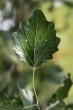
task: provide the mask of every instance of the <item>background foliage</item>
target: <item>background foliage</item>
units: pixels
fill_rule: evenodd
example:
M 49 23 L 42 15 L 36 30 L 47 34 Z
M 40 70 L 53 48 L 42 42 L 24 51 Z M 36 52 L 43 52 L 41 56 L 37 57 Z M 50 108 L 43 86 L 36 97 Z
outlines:
M 46 17 L 48 21 L 54 21 L 55 23 L 56 28 L 57 32 L 57 37 L 58 35 L 61 39 L 61 42 L 59 46 L 59 50 L 58 52 L 54 54 L 54 56 L 53 60 L 48 62 L 48 63 L 43 64 L 38 70 L 37 68 L 35 80 L 36 88 L 39 98 L 42 103 L 48 98 L 49 99 L 53 94 L 59 85 L 61 85 L 61 83 L 64 79 L 66 74 L 69 72 L 71 73 L 71 78 L 73 79 L 73 36 L 73 0 L 1 0 L 0 3 L 0 89 L 3 90 L 4 93 L 8 94 L 9 98 L 13 100 L 14 97 L 17 98 L 19 97 L 18 92 L 17 83 L 19 80 L 20 87 L 25 88 L 30 91 L 31 89 L 32 91 L 32 82 L 31 84 L 32 76 L 32 71 L 30 67 L 29 67 L 21 61 L 20 61 L 19 57 L 14 53 L 16 52 L 12 49 L 14 46 L 14 40 L 12 36 L 12 32 L 17 30 L 20 22 L 21 21 L 27 22 L 25 21 L 30 17 L 32 13 L 35 8 L 39 8 L 42 10 Z M 73 98 L 73 89 L 72 87 L 69 93 L 69 97 L 65 99 L 65 102 L 68 103 L 72 103 L 73 101 L 72 96 Z M 45 90 L 44 88 L 45 86 Z

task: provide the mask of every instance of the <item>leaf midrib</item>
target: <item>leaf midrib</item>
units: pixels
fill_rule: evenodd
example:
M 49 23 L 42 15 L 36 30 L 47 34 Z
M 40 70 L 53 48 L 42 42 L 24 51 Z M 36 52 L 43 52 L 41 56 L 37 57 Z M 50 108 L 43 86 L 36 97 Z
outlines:
M 35 38 L 34 42 L 35 40 L 34 45 L 34 68 L 36 66 L 35 63 L 35 55 L 36 43 L 37 32 L 38 24 L 38 15 L 37 17 L 37 21 L 36 30 Z

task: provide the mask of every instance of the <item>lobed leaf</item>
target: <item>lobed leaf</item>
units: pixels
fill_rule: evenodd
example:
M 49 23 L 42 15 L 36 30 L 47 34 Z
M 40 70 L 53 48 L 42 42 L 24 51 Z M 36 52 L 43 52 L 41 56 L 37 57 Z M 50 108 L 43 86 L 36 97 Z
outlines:
M 66 78 L 64 82 L 64 86 L 58 88 L 56 95 L 57 93 L 57 99 L 61 101 L 62 100 L 67 97 L 69 92 L 71 88 L 73 83 L 70 77 L 70 76 L 69 74 L 67 80 Z
M 70 110 L 71 109 L 72 110 L 73 108 L 73 104 L 66 105 L 64 101 L 62 100 L 67 97 L 70 89 L 71 89 L 73 83 L 72 82 L 71 77 L 70 79 L 70 74 L 68 74 L 68 79 L 67 77 L 64 81 L 64 85 L 61 87 L 59 87 L 55 94 L 53 94 L 51 98 L 48 100 L 46 106 L 47 104 L 47 110 Z
M 20 57 L 20 59 L 24 61 L 29 65 L 33 67 L 40 66 L 42 63 L 47 61 L 48 60 L 52 59 L 52 54 L 57 51 L 58 51 L 58 48 L 57 47 L 60 41 L 60 38 L 56 37 L 56 33 L 55 29 L 54 24 L 53 22 L 48 22 L 45 17 L 41 10 L 37 9 L 33 12 L 33 14 L 29 19 L 26 24 L 24 22 L 20 23 L 20 25 L 18 31 L 13 33 L 14 38 L 16 46 L 15 47 L 16 52 Z

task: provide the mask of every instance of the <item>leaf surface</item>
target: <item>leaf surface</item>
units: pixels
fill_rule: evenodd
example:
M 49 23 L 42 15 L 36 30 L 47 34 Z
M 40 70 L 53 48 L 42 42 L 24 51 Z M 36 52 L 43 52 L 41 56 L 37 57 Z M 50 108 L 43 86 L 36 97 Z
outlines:
M 47 61 L 48 60 L 52 59 L 52 54 L 57 51 L 58 51 L 58 48 L 57 47 L 60 41 L 60 40 L 57 36 L 56 38 L 56 33 L 55 29 L 54 24 L 53 22 L 48 22 L 45 17 L 43 13 L 38 9 L 36 9 L 33 13 L 33 14 L 29 19 L 26 24 L 24 22 L 20 23 L 20 25 L 18 31 L 13 33 L 14 38 L 16 46 L 15 48 L 16 52 L 20 57 L 20 59 L 24 61 L 29 65 L 33 67 L 40 66 L 42 63 Z
M 70 74 L 68 74 L 68 76 L 64 81 L 64 85 L 58 88 L 58 89 L 55 94 L 53 94 L 51 98 L 48 100 L 47 101 L 47 105 L 48 109 L 46 110 L 67 110 L 71 109 L 72 110 L 73 106 L 73 104 L 66 105 L 64 101 L 62 100 L 67 97 L 69 92 L 71 88 L 73 83 L 70 77 Z
M 0 90 L 0 110 L 23 110 L 23 106 L 21 106 L 20 102 L 18 100 L 14 99 L 10 101 L 8 97 L 5 93 L 2 93 L 4 92 Z
M 29 106 L 31 106 L 33 103 L 33 96 L 28 93 L 30 92 L 28 92 L 24 89 L 22 89 L 19 85 L 18 83 L 18 87 L 20 98 L 24 106 L 24 107 Z M 28 110 L 32 110 L 32 107 L 31 107 L 29 108 L 28 109 Z
M 62 87 L 59 87 L 56 94 L 57 94 L 57 99 L 61 101 L 62 100 L 67 97 L 69 92 L 71 88 L 73 83 L 70 77 L 70 76 L 69 74 L 67 79 L 65 79 L 64 84 Z

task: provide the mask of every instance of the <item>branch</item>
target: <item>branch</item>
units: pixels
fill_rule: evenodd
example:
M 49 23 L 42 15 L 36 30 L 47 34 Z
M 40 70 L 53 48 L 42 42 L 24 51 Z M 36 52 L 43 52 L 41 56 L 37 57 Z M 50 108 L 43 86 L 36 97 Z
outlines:
M 35 67 L 33 67 L 33 74 L 32 83 L 34 92 L 36 99 L 38 110 L 41 110 L 39 103 L 39 100 L 35 89 L 34 78 L 35 71 Z
M 47 106 L 46 110 L 50 110 L 55 107 L 55 106 L 59 104 L 59 101 L 56 101 L 56 102 L 52 104 L 48 107 Z

